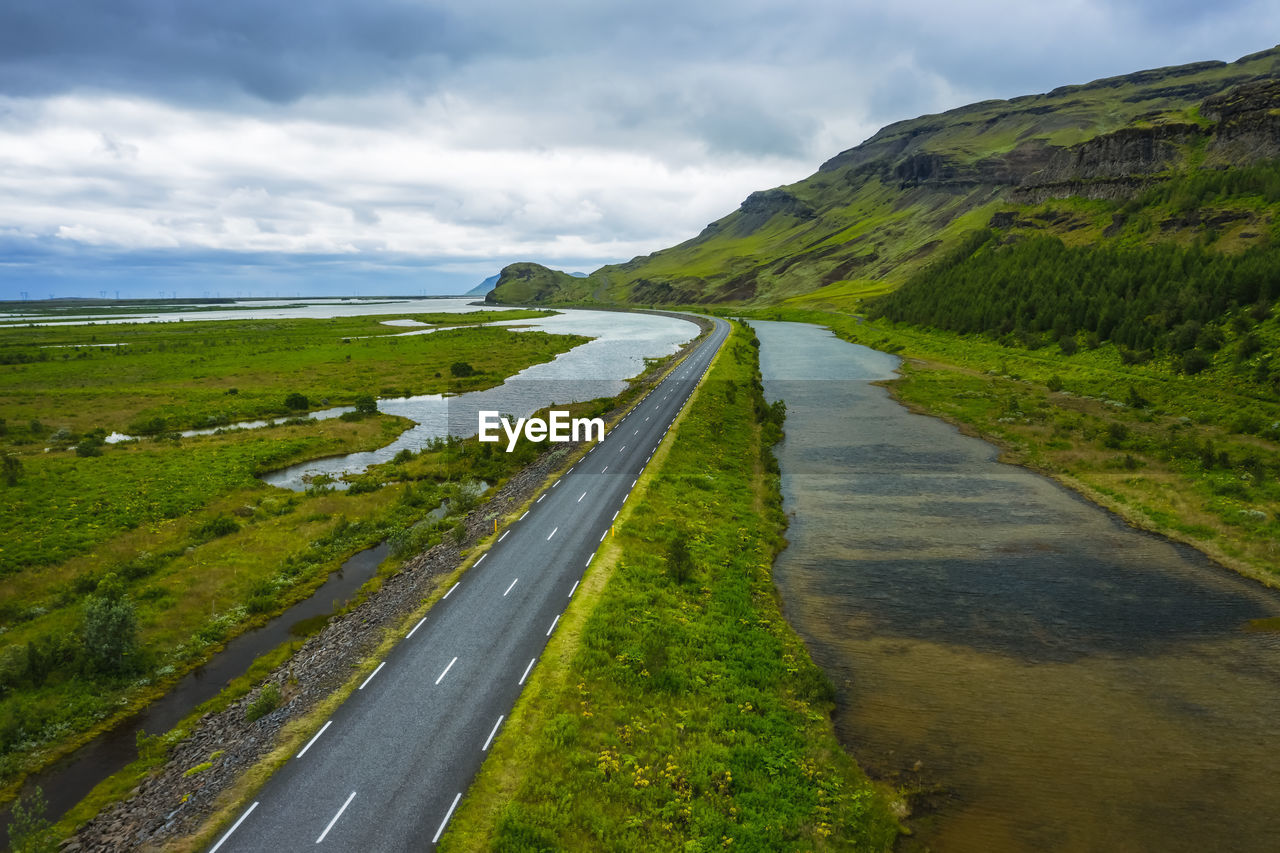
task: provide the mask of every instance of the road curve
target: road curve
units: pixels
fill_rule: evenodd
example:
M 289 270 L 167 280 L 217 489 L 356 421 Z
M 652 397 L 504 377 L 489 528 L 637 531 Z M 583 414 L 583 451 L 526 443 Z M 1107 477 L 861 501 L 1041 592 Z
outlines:
M 567 473 L 552 484 L 406 636 L 318 731 L 259 791 L 257 798 L 210 848 L 210 852 L 303 850 L 420 851 L 435 846 L 573 596 L 577 584 L 648 461 L 727 336 L 729 324 L 715 318 L 713 332 Z

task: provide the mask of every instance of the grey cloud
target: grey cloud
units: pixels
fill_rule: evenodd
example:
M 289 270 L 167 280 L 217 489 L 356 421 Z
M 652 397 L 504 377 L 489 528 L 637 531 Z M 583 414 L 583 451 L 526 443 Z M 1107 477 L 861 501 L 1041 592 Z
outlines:
M 376 82 L 396 79 L 408 70 L 422 78 L 482 47 L 485 42 L 444 6 L 391 2 L 221 0 L 216 3 L 167 2 L 163 0 L 67 0 L 63 1 L 13 0 L 0 6 L 0 90 L 7 94 L 51 94 L 83 86 L 145 93 L 187 101 L 221 101 L 242 92 L 275 103 L 287 103 L 311 92 L 357 90 Z

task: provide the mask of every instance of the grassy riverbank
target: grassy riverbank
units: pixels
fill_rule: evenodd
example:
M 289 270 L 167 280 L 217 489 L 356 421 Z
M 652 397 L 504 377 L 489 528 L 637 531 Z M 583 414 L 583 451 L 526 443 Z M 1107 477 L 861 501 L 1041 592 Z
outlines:
M 756 348 L 740 328 L 730 338 L 689 408 L 658 452 L 552 639 L 533 678 L 442 842 L 447 850 L 618 849 L 886 849 L 897 832 L 886 802 L 837 744 L 830 721 L 830 687 L 782 616 L 769 572 L 784 529 L 775 463 L 768 449 L 779 438 L 780 414 L 766 406 L 759 391 Z
M 889 384 L 898 399 L 918 411 L 941 417 L 1002 447 L 1006 460 L 1046 473 L 1139 526 L 1190 544 L 1227 566 L 1271 586 L 1280 586 L 1280 406 L 1273 393 L 1258 388 L 1226 354 L 1203 372 L 1189 375 L 1167 362 L 1128 363 L 1122 348 L 1109 343 L 1065 353 L 1061 348 L 1001 344 L 987 338 L 861 319 L 843 313 L 790 309 L 769 309 L 751 313 L 757 317 L 823 324 L 844 339 L 904 356 L 903 378 Z
M 549 360 L 586 339 L 488 328 L 462 329 L 415 337 L 355 340 L 355 333 L 388 334 L 381 317 L 264 322 L 249 321 L 23 328 L 0 331 L 0 378 L 5 469 L 0 489 L 0 748 L 0 791 L 11 796 L 16 781 L 160 694 L 229 638 L 305 597 L 351 554 L 389 537 L 402 556 L 447 534 L 470 500 L 458 486 L 465 475 L 499 481 L 527 461 L 466 443 L 444 443 L 420 454 L 407 453 L 340 493 L 321 486 L 301 495 L 267 486 L 255 478 L 265 470 L 308 459 L 384 446 L 410 424 L 403 419 L 372 413 L 319 422 L 301 418 L 270 428 L 179 439 L 172 429 L 206 423 L 209 399 L 219 399 L 218 421 L 369 400 L 388 389 L 417 393 L 490 387 L 528 365 Z M 165 423 L 154 437 L 112 446 L 100 442 L 104 432 L 157 418 Z M 130 340 L 130 347 L 77 350 L 47 343 L 105 335 Z M 475 322 L 471 315 L 433 315 L 419 321 Z M 426 519 L 446 499 L 450 516 Z M 285 401 L 292 393 L 308 398 L 302 409 Z M 160 400 L 161 408 L 131 408 Z

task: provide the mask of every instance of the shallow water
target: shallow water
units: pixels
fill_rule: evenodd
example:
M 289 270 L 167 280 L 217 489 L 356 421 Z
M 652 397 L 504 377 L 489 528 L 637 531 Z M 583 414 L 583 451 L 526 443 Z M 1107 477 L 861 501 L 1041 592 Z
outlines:
M 842 341 L 817 326 L 759 322 L 766 397 L 787 402 L 786 439 L 778 449 L 790 544 L 774 566 L 786 613 L 838 689 L 837 728 L 843 742 L 873 776 L 925 791 L 900 849 L 949 851 L 1280 850 L 1280 749 L 1273 736 L 1280 717 L 1280 633 L 1263 629 L 1280 614 L 1280 596 L 1214 565 L 1199 553 L 1135 529 L 1042 476 L 996 462 L 996 449 L 938 420 L 909 413 L 871 380 L 890 378 L 897 359 Z
M 626 388 L 626 380 L 643 372 L 646 358 L 670 355 L 699 333 L 695 323 L 670 316 L 568 309 L 552 317 L 497 322 L 492 325 L 513 325 L 555 334 L 578 334 L 594 339 L 557 356 L 553 361 L 527 367 L 495 388 L 449 397 L 434 395 L 378 399 L 379 412 L 403 416 L 416 423 L 384 448 L 307 462 L 266 474 L 262 479 L 273 485 L 298 491 L 306 489 L 308 479 L 324 474 L 335 478 L 364 471 L 370 466 L 390 461 L 402 450 L 419 451 L 435 438 L 451 435 L 464 437 L 476 434 L 478 411 L 487 410 L 523 417 L 551 404 L 566 404 L 616 395 Z

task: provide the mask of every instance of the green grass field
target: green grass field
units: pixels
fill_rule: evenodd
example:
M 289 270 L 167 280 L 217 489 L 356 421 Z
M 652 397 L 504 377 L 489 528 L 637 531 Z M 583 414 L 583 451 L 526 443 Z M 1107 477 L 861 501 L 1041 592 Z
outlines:
M 372 395 L 471 390 L 491 386 L 527 366 L 548 360 L 587 339 L 486 327 L 399 338 L 376 317 L 335 320 L 246 321 L 17 328 L 0 331 L 0 404 L 4 466 L 0 487 L 0 757 L 0 785 L 9 792 L 18 778 L 89 737 L 95 729 L 153 697 L 232 636 L 305 597 L 350 554 L 390 537 L 398 560 L 442 539 L 472 502 L 458 486 L 472 476 L 497 484 L 529 459 L 526 454 L 496 454 L 474 442 L 447 442 L 369 472 L 344 493 L 316 487 L 301 495 L 264 485 L 257 475 L 293 462 L 385 446 L 410 424 L 404 419 L 374 413 L 321 421 L 295 417 L 322 405 L 352 404 Z M 296 418 L 280 426 L 183 438 L 174 429 L 283 412 Z M 155 436 L 114 445 L 101 443 L 104 432 L 157 418 L 165 420 Z M 126 641 L 110 659 L 95 652 L 94 613 Z M 414 316 L 422 322 L 475 323 L 478 314 Z M 448 498 L 450 515 L 437 521 L 425 517 Z M 94 337 L 129 343 L 119 348 L 91 348 Z M 284 404 L 291 393 L 308 397 L 305 409 Z

